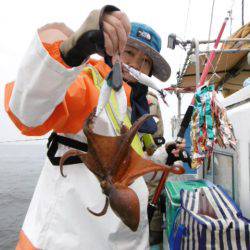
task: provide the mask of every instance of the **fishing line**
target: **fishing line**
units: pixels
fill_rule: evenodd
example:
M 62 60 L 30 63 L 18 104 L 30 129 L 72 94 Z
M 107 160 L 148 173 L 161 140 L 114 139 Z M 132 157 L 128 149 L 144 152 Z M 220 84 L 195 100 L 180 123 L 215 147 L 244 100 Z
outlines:
M 182 40 L 185 40 L 186 38 L 187 29 L 189 17 L 191 2 L 191 0 L 189 0 L 188 5 L 187 11 L 185 24 L 183 33 L 183 37 Z M 182 52 L 179 56 L 179 69 L 178 71 L 180 72 L 182 64 L 181 61 L 182 63 L 182 56 L 183 58 Z
M 23 139 L 19 140 L 15 140 L 5 141 L 0 141 L 0 144 L 7 143 L 21 142 L 25 142 L 38 141 L 46 140 L 49 138 L 39 138 L 37 139 L 32 139 L 24 140 L 26 139 L 21 140 Z
M 215 0 L 213 0 L 211 12 L 210 17 L 210 23 L 209 28 L 208 41 L 210 40 L 211 34 L 212 24 L 213 20 L 214 8 Z M 207 45 L 207 50 L 209 50 L 209 42 Z
M 217 69 L 223 53 L 225 49 L 225 44 L 227 44 L 228 38 L 226 38 L 224 42 L 223 42 L 221 46 L 222 50 L 221 50 L 215 66 L 212 66 L 213 70 L 213 73 L 209 80 L 210 81 L 213 76 L 216 75 L 217 75 L 216 72 Z M 229 11 L 228 12 L 229 18 L 232 22 L 232 9 L 234 5 L 235 1 L 236 0 L 232 0 L 231 7 Z M 224 74 L 226 74 L 228 62 L 228 56 L 226 56 L 225 68 L 224 69 Z M 231 34 L 231 27 L 230 29 L 230 36 Z M 229 24 L 232 26 L 232 23 Z M 219 77 L 220 79 L 222 78 L 220 77 Z
M 184 29 L 184 33 L 183 38 L 185 41 L 186 37 L 187 29 L 189 17 L 191 2 L 191 0 L 189 0 L 188 5 L 187 13 L 186 18 L 185 26 Z

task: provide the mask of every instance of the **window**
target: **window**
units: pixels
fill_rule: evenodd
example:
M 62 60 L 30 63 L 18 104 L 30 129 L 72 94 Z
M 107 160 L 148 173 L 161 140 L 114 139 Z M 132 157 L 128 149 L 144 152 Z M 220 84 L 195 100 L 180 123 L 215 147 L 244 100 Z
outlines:
M 212 157 L 211 158 L 211 163 L 209 168 L 208 160 L 204 165 L 204 170 L 205 168 L 204 174 L 204 178 L 209 180 L 215 184 L 215 185 L 219 185 L 234 199 L 238 200 L 237 191 L 238 193 L 237 186 L 237 171 L 236 152 L 231 149 L 225 149 L 218 147 L 220 146 L 215 146 Z M 249 151 L 250 149 L 250 144 L 249 146 Z M 250 151 L 249 153 L 249 158 L 250 156 Z
M 222 186 L 230 196 L 234 198 L 234 184 L 233 165 L 233 156 L 215 152 L 213 155 L 213 180 L 214 184 Z

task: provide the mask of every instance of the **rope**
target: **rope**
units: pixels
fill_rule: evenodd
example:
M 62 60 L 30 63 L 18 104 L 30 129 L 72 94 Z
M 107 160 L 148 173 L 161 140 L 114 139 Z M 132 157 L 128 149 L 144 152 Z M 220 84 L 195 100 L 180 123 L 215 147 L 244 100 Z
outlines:
M 182 39 L 185 40 L 186 38 L 187 28 L 189 17 L 191 2 L 191 0 L 189 0 L 188 5 L 186 19 L 184 28 L 184 32 L 182 33 L 184 33 Z M 179 73 L 181 70 L 182 62 L 181 64 L 182 59 L 182 55 L 180 53 L 179 60 Z
M 211 79 L 215 76 L 216 76 L 220 79 L 221 78 L 216 72 L 217 68 L 222 56 L 224 49 L 224 43 L 222 43 L 222 49 L 218 58 L 216 62 L 216 65 L 214 66 L 211 64 L 213 71 L 213 72 L 210 78 L 209 79 L 209 83 Z M 226 68 L 228 59 L 227 57 L 225 68 L 225 72 L 226 72 Z

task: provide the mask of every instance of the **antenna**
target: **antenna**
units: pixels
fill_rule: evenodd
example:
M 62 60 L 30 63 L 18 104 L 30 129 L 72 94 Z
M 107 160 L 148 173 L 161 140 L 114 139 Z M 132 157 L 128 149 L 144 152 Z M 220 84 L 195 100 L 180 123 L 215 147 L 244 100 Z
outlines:
M 242 0 L 242 27 L 244 24 L 244 0 Z

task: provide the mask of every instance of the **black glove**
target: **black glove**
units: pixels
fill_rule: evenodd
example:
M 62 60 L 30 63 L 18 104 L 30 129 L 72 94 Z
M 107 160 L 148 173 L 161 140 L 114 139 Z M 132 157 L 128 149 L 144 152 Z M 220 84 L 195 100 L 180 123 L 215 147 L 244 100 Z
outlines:
M 189 155 L 186 150 L 182 149 L 180 149 L 179 154 L 180 155 L 176 156 L 172 153 L 172 150 L 177 149 L 177 143 L 175 142 L 171 142 L 166 144 L 165 148 L 168 155 L 166 162 L 166 165 L 173 165 L 175 161 L 181 160 L 183 162 L 187 162 L 191 168 L 191 159 Z
M 98 53 L 105 56 L 104 42 L 103 27 L 103 19 L 104 13 L 115 11 L 120 11 L 117 7 L 109 5 L 105 5 L 101 10 L 93 10 L 79 29 L 66 40 L 61 44 L 60 49 L 61 55 L 63 59 L 66 64 L 72 67 L 78 66 L 84 62 L 91 54 Z

